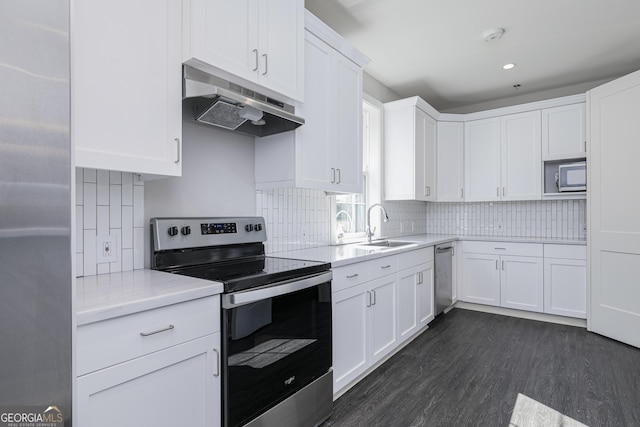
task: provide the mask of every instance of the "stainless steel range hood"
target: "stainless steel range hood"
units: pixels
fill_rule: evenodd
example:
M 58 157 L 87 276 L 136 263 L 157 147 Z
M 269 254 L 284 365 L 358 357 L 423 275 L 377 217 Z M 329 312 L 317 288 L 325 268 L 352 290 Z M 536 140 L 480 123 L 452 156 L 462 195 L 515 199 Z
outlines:
M 230 130 L 255 136 L 266 136 L 292 130 L 305 123 L 304 119 L 295 115 L 295 110 L 292 106 L 232 83 L 189 66 L 185 65 L 183 69 L 184 73 L 183 97 L 185 108 L 189 108 L 193 113 L 194 120 L 198 122 L 216 126 Z

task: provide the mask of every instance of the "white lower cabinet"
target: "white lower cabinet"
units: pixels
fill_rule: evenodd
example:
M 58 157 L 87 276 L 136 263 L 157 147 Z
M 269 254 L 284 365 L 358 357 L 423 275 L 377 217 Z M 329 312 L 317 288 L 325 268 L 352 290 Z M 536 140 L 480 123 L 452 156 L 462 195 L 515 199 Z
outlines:
M 501 259 L 500 286 L 500 301 L 502 307 L 538 312 L 543 312 L 543 259 L 536 257 L 502 256 Z
M 399 272 L 398 287 L 398 323 L 399 331 L 398 336 L 401 343 L 409 338 L 420 329 L 428 324 L 434 317 L 434 263 L 432 261 Z
M 218 361 L 219 354 L 217 350 L 221 334 L 217 333 L 79 377 L 77 383 L 77 424 L 90 427 L 110 427 L 117 425 L 122 427 L 157 426 L 214 426 L 220 424 L 220 381 Z
M 558 245 L 544 245 L 545 250 L 544 269 L 544 313 L 580 318 L 586 319 L 587 291 L 586 247 L 582 246 Z
M 206 427 L 221 425 L 220 367 L 220 308 L 219 296 L 213 296 L 79 326 L 77 333 L 77 362 L 79 376 L 77 380 L 77 425 L 89 427 L 114 426 L 133 427 L 150 425 L 164 427 L 183 425 Z
M 498 242 L 463 242 L 463 290 L 462 301 L 539 312 L 543 312 L 543 252 L 542 245 L 536 244 L 506 243 Z
M 399 344 L 419 332 L 434 318 L 433 293 L 434 278 L 433 247 L 430 247 L 353 264 L 333 269 L 332 293 L 333 321 L 333 356 L 334 394 L 350 385 L 370 368 L 396 350 Z

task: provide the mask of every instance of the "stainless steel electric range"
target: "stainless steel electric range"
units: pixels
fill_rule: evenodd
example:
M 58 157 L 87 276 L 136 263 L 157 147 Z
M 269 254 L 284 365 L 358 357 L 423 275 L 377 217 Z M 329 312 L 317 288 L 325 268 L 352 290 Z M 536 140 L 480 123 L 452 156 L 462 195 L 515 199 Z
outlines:
M 331 273 L 329 263 L 265 256 L 264 243 L 267 239 L 263 217 L 213 218 L 155 218 L 151 219 L 152 269 L 216 281 L 224 284 L 224 292 L 221 298 L 222 350 L 222 398 L 224 426 L 263 426 L 296 427 L 317 426 L 330 416 L 332 408 Z

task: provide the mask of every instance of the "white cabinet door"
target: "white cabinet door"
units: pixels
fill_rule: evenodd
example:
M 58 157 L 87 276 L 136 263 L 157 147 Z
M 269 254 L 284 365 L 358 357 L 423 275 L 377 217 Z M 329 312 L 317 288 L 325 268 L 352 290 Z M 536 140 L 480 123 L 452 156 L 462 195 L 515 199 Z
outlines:
M 539 312 L 543 312 L 544 303 L 543 298 L 543 280 L 544 264 L 542 258 L 530 257 L 508 256 L 500 256 L 500 262 L 501 274 L 500 283 L 501 287 L 500 294 L 501 306 L 509 308 Z
M 546 313 L 586 319 L 587 290 L 586 271 L 586 260 L 566 259 L 544 258 L 544 312 Z
M 437 191 L 437 201 L 455 201 L 459 202 L 464 200 L 464 123 L 460 122 L 438 122 L 437 125 Z
M 418 329 L 418 308 L 419 304 L 418 291 L 418 285 L 421 279 L 420 273 L 422 269 L 421 265 L 398 272 L 398 328 L 399 326 L 398 337 L 401 342 L 413 335 Z
M 500 117 L 466 122 L 464 131 L 465 135 L 465 201 L 483 201 L 500 200 L 501 194 L 501 158 L 500 154 L 501 146 L 501 124 Z
M 397 287 L 397 275 L 393 274 L 370 282 L 370 288 L 369 295 L 370 299 L 369 306 L 369 318 L 370 328 L 369 332 L 370 346 L 371 364 L 375 363 L 392 351 L 396 347 L 397 339 L 396 315 L 397 305 L 396 297 Z
M 466 302 L 497 306 L 500 306 L 500 276 L 499 255 L 465 253 L 463 256 L 463 289 L 462 300 Z
M 369 283 L 365 283 L 332 294 L 333 337 L 333 359 L 334 393 L 338 391 L 355 379 L 369 367 L 368 348 L 368 320 L 370 300 L 370 292 L 368 288 Z
M 81 167 L 163 175 L 181 176 L 182 103 L 181 66 L 181 2 L 177 0 L 140 0 L 130 1 L 118 0 L 106 1 L 73 2 L 71 70 L 72 80 L 72 136 L 75 148 L 75 165 Z
M 385 164 L 385 200 L 407 200 L 436 201 L 436 121 L 418 106 L 425 102 L 416 97 L 408 99 L 385 104 L 384 127 L 385 136 L 384 140 L 385 150 L 384 160 Z
M 501 152 L 502 156 L 501 165 L 502 172 L 501 177 L 501 200 L 533 200 L 540 199 L 542 194 L 540 132 L 540 111 L 525 112 L 501 117 Z
M 125 427 L 153 426 L 170 427 L 181 425 L 208 427 L 220 424 L 220 383 L 219 346 L 220 334 L 216 333 L 79 377 L 77 381 L 77 425 L 89 427 L 111 427 L 115 425 Z
M 360 67 L 347 58 L 336 53 L 335 58 L 336 87 L 337 91 L 331 98 L 330 107 L 335 113 L 330 122 L 330 126 L 336 133 L 329 140 L 328 150 L 331 156 L 331 165 L 337 169 L 334 190 L 342 192 L 357 193 L 362 192 L 362 106 L 362 71 Z M 327 87 L 320 87 L 319 90 L 327 91 Z
M 266 0 L 240 0 L 231 2 L 222 0 L 185 0 L 183 12 L 185 21 L 184 34 L 183 61 L 190 65 L 218 75 L 223 78 L 229 79 L 258 91 L 264 88 L 294 100 L 303 101 L 304 97 L 302 60 L 303 56 L 304 6 L 302 0 L 283 0 L 276 2 L 270 2 Z
M 557 160 L 586 157 L 586 142 L 585 103 L 576 104 L 544 109 L 542 111 L 542 160 Z
M 304 100 L 304 71 L 302 65 L 304 54 L 303 36 L 304 32 L 304 2 L 300 0 L 280 0 L 275 2 L 267 0 L 258 0 L 259 7 L 258 44 L 259 61 L 258 66 L 258 81 L 261 85 L 283 94 L 293 99 Z M 223 37 L 225 41 L 235 35 L 235 31 Z M 230 17 L 224 16 L 218 16 L 216 23 Z
M 432 261 L 421 266 L 419 271 L 420 279 L 417 288 L 417 303 L 418 327 L 421 328 L 425 326 L 434 319 L 434 262 Z
M 452 242 L 453 249 L 452 264 L 452 302 L 454 303 L 458 301 L 459 291 L 461 286 L 462 280 L 461 268 L 462 266 L 462 259 L 461 255 L 462 251 L 462 245 L 457 242 Z

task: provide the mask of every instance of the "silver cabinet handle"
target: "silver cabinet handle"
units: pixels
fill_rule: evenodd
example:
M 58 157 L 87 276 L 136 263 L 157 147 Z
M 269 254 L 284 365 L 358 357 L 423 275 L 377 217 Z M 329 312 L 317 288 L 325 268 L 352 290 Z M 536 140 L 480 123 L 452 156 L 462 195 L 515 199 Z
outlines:
M 140 332 L 140 335 L 144 337 L 149 336 L 163 332 L 171 330 L 175 328 L 174 325 L 169 324 L 167 327 L 156 330 L 149 332 Z
M 258 61 L 258 51 L 257 49 L 253 49 L 253 50 L 255 57 L 255 68 L 251 71 L 257 71 L 259 66 Z
M 339 168 L 337 169 L 336 170 L 337 174 L 337 178 L 336 183 L 339 184 L 341 183 L 341 169 Z
M 502 192 L 503 194 L 501 195 L 506 196 L 506 187 L 503 187 L 503 191 Z
M 502 247 L 496 247 L 493 249 L 498 250 L 506 250 L 506 248 Z
M 335 168 L 331 168 L 332 178 L 331 183 L 335 183 L 336 181 L 336 170 Z
M 586 154 L 587 150 L 587 141 L 585 141 L 584 144 L 584 151 Z
M 382 269 L 386 269 L 391 267 L 391 265 L 384 265 L 386 266 L 381 266 Z
M 212 375 L 215 377 L 221 376 L 220 375 L 220 355 L 218 350 L 217 349 L 213 349 L 216 355 L 216 372 Z
M 358 273 L 354 273 L 356 274 L 348 275 L 345 277 L 348 279 L 354 278 L 359 276 L 359 274 Z
M 180 163 L 181 157 L 181 147 L 180 138 L 174 138 L 175 143 L 176 141 L 177 153 L 175 162 L 176 164 Z
M 370 302 L 372 301 L 371 298 L 371 292 L 369 291 L 367 291 L 367 305 L 365 306 L 370 307 L 371 307 L 372 303 Z
M 498 264 L 498 260 L 495 261 L 496 267 L 495 267 L 497 271 L 499 269 Z
M 264 62 L 264 73 L 263 71 L 262 75 L 266 75 L 268 71 L 268 63 L 267 54 L 263 54 Z
M 372 306 L 373 305 L 377 304 L 376 303 L 376 291 L 374 290 L 371 291 L 373 298 Z
M 503 259 L 501 263 L 502 265 L 502 269 L 504 272 L 505 268 L 505 263 Z
M 460 190 L 460 197 L 461 199 L 464 198 L 464 190 L 462 187 Z

